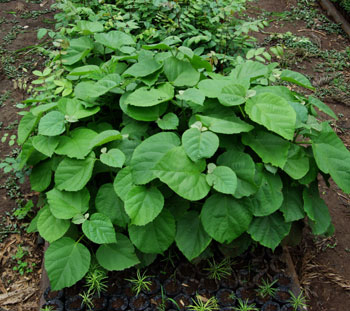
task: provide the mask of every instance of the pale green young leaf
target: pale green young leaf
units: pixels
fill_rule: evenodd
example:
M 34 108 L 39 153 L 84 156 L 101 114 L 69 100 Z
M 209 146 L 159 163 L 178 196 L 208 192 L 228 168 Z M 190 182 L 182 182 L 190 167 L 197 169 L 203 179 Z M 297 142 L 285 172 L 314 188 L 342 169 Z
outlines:
M 199 90 L 195 88 L 189 88 L 184 91 L 180 91 L 179 93 L 180 94 L 176 96 L 178 99 L 193 103 L 202 107 L 205 99 L 205 95 Z
M 179 124 L 179 120 L 176 114 L 175 114 L 171 112 L 165 115 L 160 119 L 156 120 L 158 127 L 164 130 L 176 130 Z
M 122 136 L 120 132 L 116 130 L 105 130 L 92 139 L 89 145 L 89 146 L 91 149 L 105 144 L 113 141 L 122 139 Z
M 289 70 L 283 70 L 280 77 L 281 80 L 284 81 L 290 82 L 303 87 L 311 90 L 315 90 L 315 89 L 307 78 L 302 74 L 301 73 Z
M 126 158 L 124 153 L 120 150 L 115 148 L 116 149 L 110 149 L 107 153 L 103 153 L 100 155 L 100 159 L 102 163 L 111 167 L 120 168 L 124 165 Z
M 221 93 L 218 98 L 220 103 L 225 106 L 235 106 L 243 104 L 246 100 L 246 90 L 244 86 L 237 84 L 231 84 L 222 88 L 222 89 Z
M 126 198 L 126 197 L 128 193 L 134 185 L 132 171 L 132 167 L 128 166 L 120 170 L 117 175 L 114 181 L 113 186 L 115 191 L 120 198 L 125 202 Z
M 57 106 L 58 110 L 62 112 L 65 116 L 72 120 L 77 120 L 88 117 L 94 115 L 100 111 L 100 107 L 86 108 L 85 107 L 82 101 L 79 100 L 75 98 L 65 98 L 67 97 L 60 99 Z
M 310 104 L 316 107 L 321 111 L 325 113 L 335 119 L 338 120 L 338 118 L 331 108 L 330 108 L 324 103 L 318 99 L 312 96 L 309 96 L 308 99 Z

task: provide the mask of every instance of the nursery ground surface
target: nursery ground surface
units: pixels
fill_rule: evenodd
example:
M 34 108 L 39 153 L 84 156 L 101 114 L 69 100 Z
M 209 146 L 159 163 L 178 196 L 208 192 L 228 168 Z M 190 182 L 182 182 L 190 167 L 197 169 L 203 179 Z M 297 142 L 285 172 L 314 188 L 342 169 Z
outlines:
M 272 21 L 270 27 L 265 28 L 263 32 L 257 34 L 259 45 L 268 47 L 278 44 L 285 45 L 285 52 L 280 62 L 283 67 L 293 69 L 308 75 L 317 89 L 317 94 L 337 113 L 339 120 L 333 123 L 334 128 L 349 149 L 350 143 L 350 41 L 340 30 L 338 26 L 326 19 L 315 1 L 297 0 L 282 1 L 278 0 L 260 0 L 249 3 L 248 16 L 252 18 L 263 18 Z M 36 49 L 26 48 L 41 43 L 36 38 L 36 29 L 52 27 L 51 20 L 52 14 L 49 1 L 0 0 L 0 138 L 7 134 L 7 141 L 0 144 L 0 163 L 16 156 L 18 152 L 18 145 L 9 146 L 10 136 L 15 134 L 19 118 L 17 104 L 27 96 L 22 83 L 33 78 L 23 68 L 30 72 L 41 67 L 43 61 Z M 321 184 L 321 192 L 330 210 L 336 230 L 335 235 L 327 239 L 311 237 L 306 230 L 301 245 L 291 249 L 301 284 L 309 297 L 309 310 L 316 311 L 349 310 L 350 300 L 350 228 L 350 198 L 346 196 L 331 182 L 331 187 Z M 42 246 L 38 245 L 36 236 L 25 234 L 24 228 L 30 217 L 24 215 L 26 210 L 20 210 L 15 217 L 12 213 L 31 199 L 38 200 L 26 181 L 22 186 L 14 175 L 0 173 L 0 310 L 36 310 L 39 299 L 39 286 L 41 271 Z M 21 270 L 14 272 L 13 267 Z

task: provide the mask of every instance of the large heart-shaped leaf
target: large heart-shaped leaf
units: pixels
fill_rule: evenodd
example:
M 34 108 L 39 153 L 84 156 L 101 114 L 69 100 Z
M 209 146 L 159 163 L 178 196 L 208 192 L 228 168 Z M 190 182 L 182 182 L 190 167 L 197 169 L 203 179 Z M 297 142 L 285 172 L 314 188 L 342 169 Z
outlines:
M 268 216 L 262 217 L 258 217 L 254 218 L 249 227 L 247 231 L 253 239 L 263 245 L 263 246 L 271 248 L 273 250 L 280 244 L 283 238 L 287 236 L 291 228 L 291 223 L 285 222 L 282 215 L 278 212 L 276 212 Z
M 128 229 L 130 238 L 133 244 L 140 250 L 145 253 L 155 254 L 164 252 L 173 242 L 175 237 L 175 231 L 176 229 L 174 217 L 172 215 L 168 210 L 165 209 L 151 222 L 143 226 L 129 225 Z
M 209 185 L 214 187 L 213 188 L 217 191 L 226 194 L 230 194 L 234 195 L 236 191 L 237 185 L 237 177 L 234 171 L 230 168 L 226 166 L 217 166 L 211 173 L 206 176 L 206 179 Z
M 36 126 L 39 121 L 40 117 L 40 115 L 36 116 L 29 112 L 25 115 L 22 118 L 18 126 L 18 144 L 22 145 L 27 139 L 30 135 Z
M 95 243 L 100 244 L 106 244 L 118 242 L 116 240 L 116 233 L 114 229 L 113 225 L 109 217 L 103 214 L 99 213 L 95 213 L 91 215 L 90 219 L 86 220 L 82 225 L 82 229 L 84 234 L 86 235 L 88 239 Z
M 171 149 L 176 146 L 180 146 L 180 141 L 177 135 L 173 133 L 167 132 L 164 132 L 153 135 L 145 140 L 139 145 L 136 147 L 131 160 L 132 171 L 133 179 L 136 184 L 145 184 L 157 177 L 154 172 L 155 166 L 160 159 Z
M 51 111 L 41 118 L 39 123 L 38 132 L 40 135 L 51 136 L 57 136 L 61 134 L 65 131 L 65 117 L 61 112 L 57 111 Z
M 58 190 L 74 191 L 78 191 L 84 188 L 84 187 L 88 182 L 91 178 L 95 161 L 95 155 L 92 151 L 87 158 L 83 160 L 80 160 L 65 158 L 59 164 L 55 173 L 55 180 L 56 186 Z
M 76 192 L 72 192 L 60 191 L 56 189 L 53 189 L 46 193 L 47 198 L 52 214 L 56 217 L 60 219 L 68 219 L 72 218 L 77 215 L 85 213 L 89 208 L 89 204 L 90 196 L 89 191 L 85 188 L 81 190 Z
M 205 197 L 211 189 L 206 181 L 205 175 L 201 173 L 205 168 L 205 162 L 200 160 L 195 165 L 187 156 L 184 149 L 181 147 L 174 147 L 167 152 L 160 160 L 155 167 L 154 173 L 161 181 L 165 183 L 180 196 L 188 200 L 196 201 Z
M 284 218 L 286 222 L 289 222 L 296 221 L 305 217 L 304 206 L 303 199 L 301 193 L 302 193 L 300 188 L 292 187 L 285 186 L 283 189 L 283 195 L 284 197 L 282 205 L 280 209 L 283 213 Z
M 135 253 L 134 248 L 132 244 L 126 236 L 120 233 L 117 233 L 117 243 L 109 244 L 104 244 L 100 246 L 97 250 L 96 255 L 98 262 L 101 266 L 107 270 L 112 271 L 120 271 L 132 267 L 140 262 Z
M 51 166 L 52 165 L 51 161 L 45 161 L 35 166 L 32 170 L 30 177 L 30 182 L 32 189 L 32 190 L 40 192 L 44 191 L 50 185 L 52 177 L 52 173 Z
M 98 212 L 108 216 L 112 223 L 121 227 L 125 227 L 129 222 L 129 218 L 124 209 L 124 204 L 115 192 L 112 183 L 108 183 L 102 185 L 99 189 L 96 196 L 95 203 L 96 208 Z
M 198 213 L 195 211 L 190 211 L 184 215 L 178 220 L 175 240 L 177 245 L 180 250 L 185 256 L 189 261 L 197 257 L 207 248 L 210 243 L 212 239 L 207 233 L 204 229 L 199 217 Z
M 91 255 L 88 249 L 80 243 L 76 243 L 73 239 L 64 237 L 58 240 L 50 244 L 50 245 L 45 253 L 45 268 L 48 274 L 52 291 L 53 290 L 59 290 L 65 287 L 70 287 L 84 277 L 90 266 Z
M 125 210 L 131 220 L 131 224 L 134 224 L 139 226 L 143 226 L 152 221 L 159 215 L 163 208 L 164 204 L 164 198 L 161 192 L 157 188 L 153 187 L 148 188 L 144 186 L 133 186 L 126 196 L 125 203 Z
M 95 41 L 114 50 L 121 49 L 121 47 L 126 46 L 130 46 L 135 45 L 135 43 L 132 37 L 124 32 L 118 31 L 113 30 L 105 33 L 99 33 L 94 35 Z
M 283 168 L 284 171 L 290 176 L 295 179 L 300 179 L 306 175 L 309 170 L 309 159 L 306 154 L 303 147 L 293 144 L 291 144 L 288 152 L 288 156 L 287 161 Z
M 69 40 L 69 47 L 66 54 L 62 56 L 62 63 L 65 65 L 72 65 L 76 63 L 86 57 L 93 48 L 93 43 L 91 39 L 87 36 L 83 36 L 76 39 L 73 39 Z
M 252 215 L 246 202 L 244 199 L 238 200 L 229 195 L 215 194 L 208 198 L 205 202 L 200 215 L 203 226 L 205 230 L 212 238 L 221 243 L 229 243 L 239 236 L 247 230 L 252 219 Z
M 246 112 L 252 120 L 264 126 L 268 129 L 280 135 L 286 139 L 293 140 L 296 123 L 296 114 L 295 110 L 291 107 L 285 99 L 279 96 L 272 93 L 264 93 L 253 97 L 247 100 L 245 107 Z
M 49 157 L 51 157 L 59 143 L 59 137 L 53 136 L 50 137 L 46 136 L 38 135 L 33 138 L 32 143 L 34 148 L 38 151 L 44 154 Z
M 219 146 L 219 139 L 217 135 L 209 131 L 203 132 L 196 128 L 192 128 L 185 131 L 182 136 L 182 143 L 187 155 L 189 156 L 191 160 L 195 162 L 203 158 L 209 158 L 213 156 Z

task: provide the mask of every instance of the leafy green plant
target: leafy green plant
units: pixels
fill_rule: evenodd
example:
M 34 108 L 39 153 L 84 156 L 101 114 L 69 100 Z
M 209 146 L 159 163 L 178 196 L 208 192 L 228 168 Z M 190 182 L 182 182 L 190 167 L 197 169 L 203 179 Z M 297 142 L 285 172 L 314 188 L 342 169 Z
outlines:
M 164 294 L 164 290 L 162 284 L 160 288 L 161 292 L 161 304 L 157 306 L 157 310 L 161 311 L 165 311 L 167 306 L 167 303 L 168 301 L 172 303 L 176 308 L 176 309 L 180 310 L 180 308 L 177 303 L 173 298 L 168 297 Z
M 53 306 L 45 306 L 45 307 L 40 309 L 40 311 L 54 311 L 55 310 Z
M 231 263 L 231 258 L 226 258 L 224 259 L 219 263 L 216 262 L 215 259 L 209 260 L 208 259 L 209 267 L 204 269 L 209 272 L 209 278 L 214 279 L 219 281 L 224 278 L 230 277 L 232 272 Z
M 258 311 L 258 308 L 256 308 L 255 304 L 250 304 L 249 305 L 248 300 L 243 301 L 243 300 L 239 298 L 237 301 L 238 302 L 238 306 L 237 307 L 233 307 L 233 310 L 240 311 Z
M 217 301 L 215 297 L 211 297 L 208 299 L 205 298 L 199 295 L 197 295 L 195 301 L 193 298 L 193 305 L 189 305 L 188 308 L 188 310 L 199 311 L 208 311 L 219 310 L 219 307 Z
M 92 292 L 88 291 L 84 291 L 78 295 L 82 298 L 82 306 L 84 306 L 88 309 L 86 310 L 93 310 L 94 306 L 92 298 L 93 295 Z
M 110 5 L 85 7 L 62 0 L 62 15 L 57 15 L 60 24 L 55 40 L 57 49 L 53 51 L 47 68 L 40 72 L 35 95 L 23 102 L 28 107 L 18 127 L 18 142 L 23 148 L 18 160 L 20 167 L 32 166 L 30 181 L 33 190 L 43 193 L 45 203 L 31 223 L 30 231 L 36 231 L 51 244 L 45 254 L 45 266 L 54 291 L 72 285 L 85 276 L 93 259 L 106 270 L 123 270 L 139 264 L 147 265 L 149 255 L 161 254 L 174 244 L 190 262 L 197 258 L 216 243 L 228 244 L 244 236 L 247 244 L 253 241 L 274 250 L 289 233 L 293 223 L 307 217 L 313 233 L 318 235 L 331 233 L 333 229 L 328 209 L 318 192 L 318 172 L 327 180 L 330 176 L 343 191 L 350 193 L 350 153 L 327 122 L 318 121 L 316 108 L 336 119 L 334 112 L 314 96 L 293 91 L 282 84 L 292 83 L 311 92 L 315 89 L 304 75 L 288 70 L 281 70 L 276 63 L 266 64 L 237 57 L 223 75 L 204 53 L 210 47 L 199 41 L 192 47 L 186 37 L 168 36 L 162 31 L 156 37 L 142 37 L 139 28 L 115 30 L 105 18 L 122 21 Z M 70 81 L 73 91 L 65 96 L 60 92 L 56 93 L 56 80 Z M 153 19 L 152 7 L 146 4 L 142 10 L 131 6 L 129 12 Z M 160 19 L 157 27 L 167 29 L 169 21 Z M 70 25 L 70 17 L 79 19 L 74 26 Z M 142 5 L 143 1 L 135 1 L 135 5 Z
M 306 307 L 307 309 L 307 302 L 305 297 L 302 291 L 297 295 L 296 295 L 291 291 L 289 291 L 291 297 L 289 301 L 289 302 L 292 306 L 295 311 L 302 310 L 304 310 Z
M 263 297 L 261 298 L 270 297 L 274 297 L 278 289 L 273 287 L 277 281 L 277 280 L 270 282 L 267 280 L 263 279 L 262 282 L 263 283 L 259 285 L 257 290 L 256 290 L 259 296 Z
M 34 263 L 29 264 L 28 262 L 23 260 L 24 257 L 28 254 L 27 251 L 24 250 L 21 245 L 18 245 L 16 253 L 13 257 L 12 255 L 12 259 L 15 260 L 16 264 L 13 268 L 13 271 L 18 271 L 19 274 L 22 275 L 31 273 L 36 264 Z
M 149 291 L 151 286 L 152 282 L 148 280 L 151 277 L 145 274 L 147 272 L 143 272 L 141 276 L 141 274 L 139 269 L 137 269 L 136 274 L 136 278 L 126 279 L 128 281 L 132 284 L 132 289 L 135 294 L 138 295 L 140 294 L 142 290 L 147 291 Z

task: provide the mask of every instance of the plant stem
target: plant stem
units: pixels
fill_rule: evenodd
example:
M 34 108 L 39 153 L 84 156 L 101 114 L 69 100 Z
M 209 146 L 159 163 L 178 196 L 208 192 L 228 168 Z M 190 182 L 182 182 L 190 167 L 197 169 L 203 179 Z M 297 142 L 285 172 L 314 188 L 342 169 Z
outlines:
M 293 143 L 298 144 L 312 144 L 312 141 L 296 141 Z

